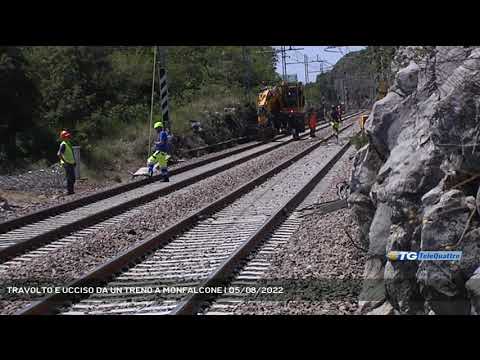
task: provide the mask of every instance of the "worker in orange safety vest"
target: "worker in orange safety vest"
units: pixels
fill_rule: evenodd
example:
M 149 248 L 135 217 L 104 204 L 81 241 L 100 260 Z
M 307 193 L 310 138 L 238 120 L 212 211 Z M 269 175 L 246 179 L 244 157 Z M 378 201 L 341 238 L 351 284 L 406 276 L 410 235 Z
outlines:
M 310 113 L 309 122 L 310 136 L 311 138 L 315 138 L 316 137 L 315 132 L 317 126 L 318 118 L 318 114 L 316 110 L 314 109 L 312 109 Z

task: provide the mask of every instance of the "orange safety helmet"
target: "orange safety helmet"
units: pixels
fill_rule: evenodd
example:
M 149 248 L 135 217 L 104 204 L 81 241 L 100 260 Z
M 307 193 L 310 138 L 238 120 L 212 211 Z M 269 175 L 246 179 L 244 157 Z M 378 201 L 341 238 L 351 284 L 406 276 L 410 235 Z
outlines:
M 61 131 L 60 136 L 60 137 L 62 140 L 69 139 L 71 138 L 71 134 L 68 131 L 65 130 Z

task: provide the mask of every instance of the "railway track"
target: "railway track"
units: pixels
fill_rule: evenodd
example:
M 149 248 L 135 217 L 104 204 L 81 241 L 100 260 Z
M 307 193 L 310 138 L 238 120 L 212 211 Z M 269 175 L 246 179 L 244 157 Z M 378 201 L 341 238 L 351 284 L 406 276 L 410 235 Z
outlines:
M 243 264 L 239 264 L 235 272 L 234 278 L 229 282 L 227 286 L 232 289 L 244 289 L 248 288 L 257 290 L 262 281 L 263 277 L 267 272 L 271 265 L 271 260 L 274 255 L 288 240 L 299 229 L 301 222 L 298 217 L 298 213 L 293 212 L 283 223 L 270 234 L 264 242 L 247 257 Z M 189 314 L 214 315 L 234 315 L 238 305 L 246 301 L 255 299 L 255 293 L 235 292 L 232 291 L 212 299 L 207 299 L 188 312 Z
M 187 286 L 214 287 L 226 283 L 239 266 L 277 226 L 283 222 L 290 211 L 297 206 L 345 152 L 349 145 L 318 148 L 333 136 L 329 136 L 288 159 L 278 166 L 166 229 L 161 233 L 152 236 L 65 287 L 103 286 L 107 284 L 105 288 L 125 289 L 172 284 Z M 192 296 L 177 293 L 163 298 L 157 294 L 112 293 L 93 295 L 88 298 L 78 295 L 55 294 L 32 304 L 17 314 L 48 314 L 61 312 L 68 314 L 197 314 L 209 296 L 196 294 Z M 295 228 L 295 220 L 290 219 L 282 228 L 292 232 Z M 351 131 L 352 124 L 346 126 L 342 131 Z
M 174 176 L 171 183 L 158 182 L 158 177 L 143 180 L 116 187 L 66 203 L 49 208 L 15 219 L 0 224 L 0 267 L 0 271 L 5 270 L 11 265 L 27 261 L 39 256 L 45 256 L 48 252 L 69 244 L 82 236 L 87 235 L 109 225 L 119 223 L 125 218 L 141 212 L 142 206 L 159 197 L 183 188 L 259 156 L 275 150 L 293 141 L 284 137 L 274 142 L 266 144 L 257 142 L 183 167 L 171 171 Z M 349 118 L 353 118 L 360 113 L 349 115 Z M 329 125 L 324 125 L 319 128 L 323 129 Z M 50 244 L 40 249 L 44 244 Z
M 346 199 L 341 199 L 325 202 L 320 204 L 316 203 L 316 196 L 323 195 L 326 183 L 319 182 L 317 186 L 311 191 L 303 202 L 293 210 L 282 224 L 269 234 L 266 238 L 247 258 L 244 262 L 239 265 L 227 287 L 234 290 L 241 289 L 250 289 L 250 291 L 239 292 L 231 291 L 204 302 L 203 306 L 199 306 L 197 310 L 189 313 L 203 315 L 233 315 L 242 314 L 242 305 L 246 305 L 252 302 L 284 302 L 298 294 L 292 293 L 293 288 L 290 280 L 274 279 L 268 279 L 267 275 L 272 265 L 274 257 L 281 251 L 281 247 L 301 228 L 302 218 L 306 215 L 304 211 L 314 208 L 317 214 L 326 214 L 347 207 Z

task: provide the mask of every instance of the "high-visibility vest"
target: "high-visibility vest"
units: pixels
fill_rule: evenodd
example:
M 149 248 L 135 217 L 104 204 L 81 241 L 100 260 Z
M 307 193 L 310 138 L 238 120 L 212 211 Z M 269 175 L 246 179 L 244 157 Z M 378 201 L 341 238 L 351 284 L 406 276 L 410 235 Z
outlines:
M 157 164 L 161 167 L 167 167 L 168 161 L 168 160 L 170 157 L 167 153 L 159 151 L 157 151 L 149 157 L 147 161 L 149 165 L 152 164 L 152 165 Z
M 335 131 L 339 131 L 340 124 L 341 123 L 337 121 L 334 121 L 330 122 L 330 124 Z
M 69 142 L 65 141 L 62 141 L 61 145 L 65 145 L 65 150 L 63 154 L 63 158 L 60 159 L 60 161 L 62 165 L 65 163 L 73 165 L 75 162 L 74 156 L 73 149 Z

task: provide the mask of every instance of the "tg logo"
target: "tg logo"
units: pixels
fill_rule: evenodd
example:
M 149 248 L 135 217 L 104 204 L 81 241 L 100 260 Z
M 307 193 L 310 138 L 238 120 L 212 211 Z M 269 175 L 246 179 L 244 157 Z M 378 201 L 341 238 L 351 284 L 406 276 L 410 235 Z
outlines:
M 387 258 L 391 261 L 395 261 L 400 260 L 400 261 L 409 260 L 417 260 L 418 256 L 417 252 L 397 251 L 391 251 L 387 254 Z

